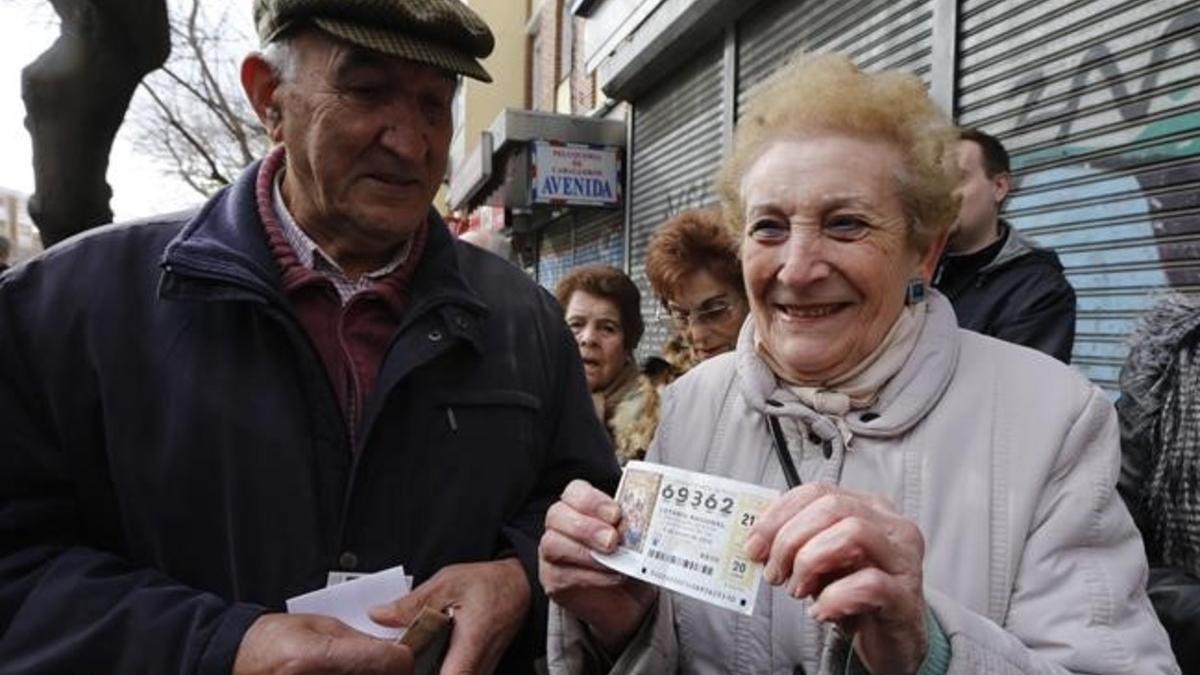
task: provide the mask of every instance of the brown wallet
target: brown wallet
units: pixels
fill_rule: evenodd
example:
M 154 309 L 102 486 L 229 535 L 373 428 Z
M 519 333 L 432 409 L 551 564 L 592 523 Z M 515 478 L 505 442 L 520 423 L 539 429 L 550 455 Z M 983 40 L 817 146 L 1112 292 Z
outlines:
M 444 658 L 453 624 L 453 618 L 449 614 L 426 607 L 421 609 L 417 617 L 409 626 L 399 641 L 410 648 L 414 656 L 413 675 L 436 675 Z

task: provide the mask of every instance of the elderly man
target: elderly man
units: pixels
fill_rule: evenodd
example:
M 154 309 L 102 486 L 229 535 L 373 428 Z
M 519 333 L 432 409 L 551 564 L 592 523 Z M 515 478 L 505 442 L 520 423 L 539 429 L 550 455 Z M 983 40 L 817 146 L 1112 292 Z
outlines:
M 0 425 L 7 429 L 0 453 L 0 669 L 6 672 L 135 673 L 399 672 L 411 669 L 412 655 L 403 645 L 366 636 L 330 618 L 278 613 L 287 598 L 324 586 L 330 572 L 369 572 L 403 564 L 419 586 L 406 598 L 381 597 L 372 617 L 382 625 L 405 626 L 422 606 L 453 609 L 455 622 L 442 672 L 528 672 L 544 642 L 544 599 L 536 581 L 536 548 L 547 507 L 577 475 L 612 485 L 617 469 L 588 397 L 577 350 L 552 299 L 505 261 L 455 240 L 429 206 L 446 168 L 456 74 L 488 80 L 479 62 L 493 48 L 490 30 L 458 0 L 256 0 L 255 18 L 266 49 L 245 59 L 240 75 L 247 94 L 278 148 L 193 214 L 104 228 L 61 246 L 0 280 Z

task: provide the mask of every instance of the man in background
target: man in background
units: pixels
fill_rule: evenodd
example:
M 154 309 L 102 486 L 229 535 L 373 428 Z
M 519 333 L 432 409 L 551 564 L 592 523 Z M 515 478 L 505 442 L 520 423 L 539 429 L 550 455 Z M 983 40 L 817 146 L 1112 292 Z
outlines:
M 958 221 L 953 225 L 935 280 L 935 287 L 951 299 L 960 327 L 1036 349 L 1069 364 L 1074 338 L 1076 299 L 1058 257 L 1053 251 L 1040 247 L 1009 225 L 1000 215 L 1011 188 L 1011 177 L 1008 153 L 998 139 L 977 129 L 961 129 L 957 157 L 962 176 L 960 191 L 962 200 Z

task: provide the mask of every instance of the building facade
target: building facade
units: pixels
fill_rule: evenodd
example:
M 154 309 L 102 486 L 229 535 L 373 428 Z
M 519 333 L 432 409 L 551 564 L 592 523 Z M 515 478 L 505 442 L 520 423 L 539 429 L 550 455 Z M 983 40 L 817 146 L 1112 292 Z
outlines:
M 467 121 L 463 128 L 461 161 L 452 161 L 447 207 L 458 215 L 461 229 L 487 228 L 500 230 L 511 237 L 516 260 L 541 284 L 550 289 L 572 268 L 593 262 L 625 267 L 625 147 L 627 132 L 623 107 L 598 98 L 594 77 L 583 65 L 582 31 L 586 20 L 571 12 L 568 0 L 528 0 L 522 12 L 513 12 L 513 0 L 494 2 L 497 13 L 506 15 L 494 22 L 486 12 L 481 12 L 497 32 L 497 43 L 521 46 L 524 54 L 523 67 L 512 71 L 523 75 L 523 98 L 517 103 L 511 92 L 502 104 L 484 101 L 467 90 L 459 114 Z M 470 0 L 471 6 L 487 4 L 480 0 Z

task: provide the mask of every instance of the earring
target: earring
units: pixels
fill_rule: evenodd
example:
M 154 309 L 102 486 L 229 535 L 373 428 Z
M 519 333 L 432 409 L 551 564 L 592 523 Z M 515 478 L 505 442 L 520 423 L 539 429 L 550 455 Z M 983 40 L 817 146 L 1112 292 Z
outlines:
M 915 305 L 925 301 L 927 292 L 925 283 L 922 278 L 917 277 L 909 280 L 906 287 L 905 294 L 905 305 L 910 306 Z

